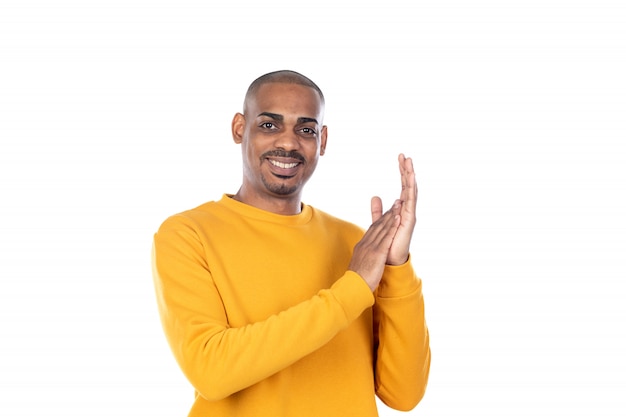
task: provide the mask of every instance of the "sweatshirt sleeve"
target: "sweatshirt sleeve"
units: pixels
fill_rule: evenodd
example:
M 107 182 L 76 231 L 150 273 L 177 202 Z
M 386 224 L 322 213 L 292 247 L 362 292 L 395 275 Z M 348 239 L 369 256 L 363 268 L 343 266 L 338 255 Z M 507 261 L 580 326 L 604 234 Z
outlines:
M 430 356 L 429 335 L 425 320 L 421 280 L 416 277 L 409 261 L 403 265 L 386 267 L 382 280 L 376 292 L 376 302 L 373 309 L 374 315 L 374 331 L 376 347 L 376 393 L 383 402 L 394 409 L 408 411 L 415 407 L 423 397 L 428 380 L 430 365 Z
M 181 369 L 200 395 L 210 401 L 219 400 L 250 386 L 278 372 L 323 346 L 374 303 L 374 296 L 358 274 L 348 271 L 329 288 L 321 290 L 311 298 L 263 320 L 238 328 L 229 326 L 225 309 L 205 259 L 202 244 L 191 224 L 179 220 L 166 221 L 155 235 L 152 253 L 153 274 L 159 311 L 168 342 Z

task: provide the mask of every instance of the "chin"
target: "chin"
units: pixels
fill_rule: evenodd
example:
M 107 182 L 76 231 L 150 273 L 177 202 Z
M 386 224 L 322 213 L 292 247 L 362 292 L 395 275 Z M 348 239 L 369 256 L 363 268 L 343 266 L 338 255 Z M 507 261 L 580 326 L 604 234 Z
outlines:
M 284 183 L 270 183 L 264 180 L 264 184 L 267 190 L 276 195 L 281 196 L 290 196 L 295 194 L 299 192 L 299 186 L 291 186 Z
M 298 187 L 290 187 L 283 185 L 277 185 L 279 186 L 274 186 L 268 189 L 273 193 L 273 194 L 281 196 L 291 196 L 297 194 L 299 190 Z

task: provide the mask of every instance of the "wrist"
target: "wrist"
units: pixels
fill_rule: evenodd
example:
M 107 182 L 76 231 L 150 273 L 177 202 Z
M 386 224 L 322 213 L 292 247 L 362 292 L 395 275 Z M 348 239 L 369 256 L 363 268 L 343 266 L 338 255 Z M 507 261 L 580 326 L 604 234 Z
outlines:
M 377 289 L 377 296 L 384 298 L 393 298 L 402 297 L 410 294 L 419 289 L 421 285 L 421 281 L 416 275 L 413 269 L 410 256 L 409 255 L 409 260 L 405 263 L 401 265 L 389 265 L 385 266 L 383 276 Z
M 387 259 L 386 264 L 388 266 L 400 266 L 406 264 L 409 260 L 410 257 L 408 253 L 406 255 L 392 258 L 390 257 Z

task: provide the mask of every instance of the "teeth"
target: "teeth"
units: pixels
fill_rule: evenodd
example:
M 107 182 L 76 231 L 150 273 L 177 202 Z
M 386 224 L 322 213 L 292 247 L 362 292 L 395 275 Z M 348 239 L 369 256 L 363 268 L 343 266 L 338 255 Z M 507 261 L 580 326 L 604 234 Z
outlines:
M 290 168 L 292 168 L 298 165 L 298 163 L 283 163 L 278 161 L 272 160 L 270 160 L 270 163 L 277 167 L 285 169 Z

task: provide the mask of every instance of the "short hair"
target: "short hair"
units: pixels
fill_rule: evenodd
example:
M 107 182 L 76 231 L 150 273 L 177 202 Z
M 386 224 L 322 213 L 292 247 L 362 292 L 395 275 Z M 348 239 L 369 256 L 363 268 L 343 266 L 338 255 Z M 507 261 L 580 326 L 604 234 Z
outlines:
M 312 88 L 318 93 L 321 100 L 321 104 L 325 105 L 325 98 L 320 88 L 309 78 L 295 71 L 289 70 L 280 70 L 265 74 L 259 77 L 251 83 L 246 93 L 245 100 L 246 101 L 257 92 L 257 91 L 262 85 L 270 83 L 281 83 L 296 84 Z

